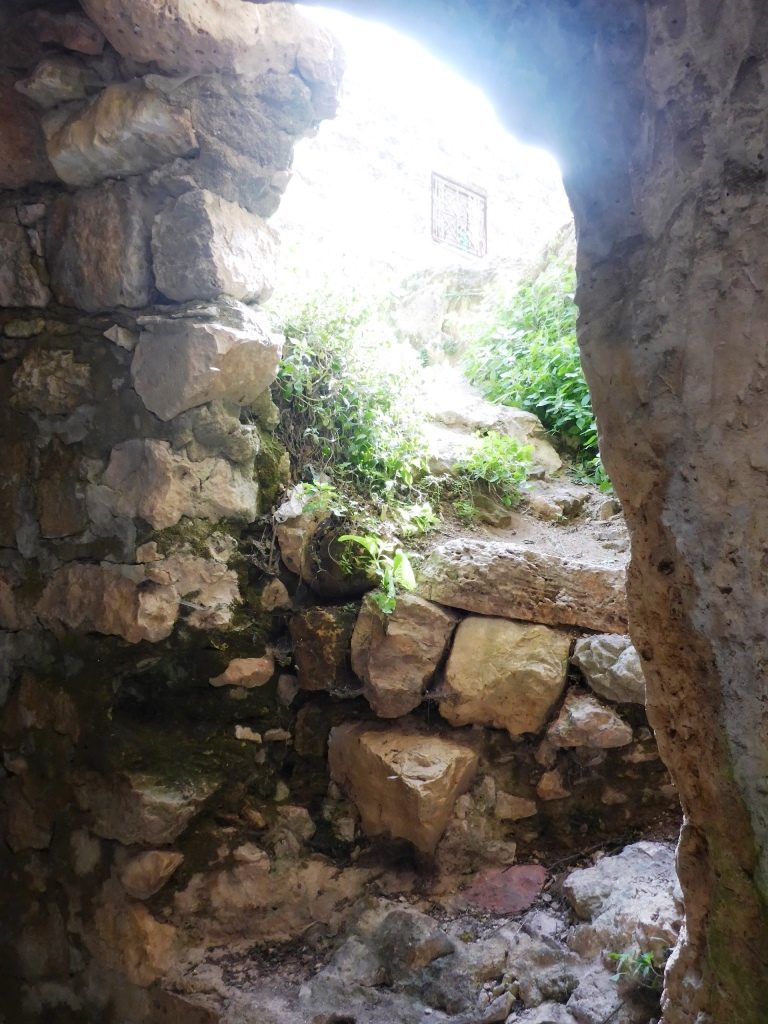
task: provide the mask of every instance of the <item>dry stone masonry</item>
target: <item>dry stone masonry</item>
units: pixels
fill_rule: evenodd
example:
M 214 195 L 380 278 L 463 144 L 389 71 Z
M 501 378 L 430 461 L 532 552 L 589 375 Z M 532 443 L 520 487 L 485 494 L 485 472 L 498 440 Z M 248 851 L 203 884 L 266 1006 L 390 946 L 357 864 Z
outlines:
M 287 4 L 228 0 L 9 0 L 0 12 L 0 371 L 3 472 L 0 482 L 0 809 L 5 900 L 0 995 L 8 1020 L 201 1021 L 343 1021 L 350 1005 L 366 1007 L 367 1023 L 435 1019 L 638 1023 L 644 1008 L 619 999 L 600 956 L 613 944 L 676 943 L 680 923 L 668 848 L 639 844 L 618 867 L 607 858 L 569 882 L 565 893 L 582 926 L 539 917 L 477 949 L 400 906 L 364 912 L 367 900 L 401 894 L 417 869 L 449 893 L 484 871 L 510 872 L 555 845 L 566 852 L 654 820 L 680 796 L 686 818 L 678 858 L 687 917 L 665 979 L 664 1024 L 763 1024 L 768 1003 L 768 816 L 765 792 L 765 331 L 765 17 L 757 0 L 554 0 L 549 4 L 384 0 L 347 7 L 397 19 L 487 87 L 507 122 L 558 153 L 577 223 L 581 348 L 602 430 L 602 451 L 633 535 L 628 597 L 623 566 L 488 538 L 448 539 L 422 565 L 420 589 L 384 623 L 361 598 L 370 580 L 339 581 L 327 563 L 326 510 L 283 509 L 275 521 L 281 564 L 264 535 L 274 496 L 287 480 L 268 394 L 282 346 L 257 306 L 271 290 L 276 241 L 268 222 L 289 182 L 293 144 L 334 113 L 342 66 L 334 41 Z M 350 933 L 294 1006 L 250 998 L 246 965 L 264 945 L 329 940 Z M 677 787 L 670 786 L 641 706 L 645 689 L 651 723 Z M 666 884 L 660 904 L 647 890 Z

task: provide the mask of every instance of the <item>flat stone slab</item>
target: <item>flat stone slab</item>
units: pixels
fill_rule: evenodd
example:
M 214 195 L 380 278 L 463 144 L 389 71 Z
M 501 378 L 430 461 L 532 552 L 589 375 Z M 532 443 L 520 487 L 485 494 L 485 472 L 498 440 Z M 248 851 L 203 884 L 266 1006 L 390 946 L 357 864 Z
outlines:
M 541 866 L 534 864 L 515 865 L 504 869 L 491 869 L 480 874 L 473 884 L 462 893 L 468 903 L 492 913 L 505 914 L 516 914 L 528 909 L 538 897 L 547 879 L 547 870 Z
M 552 625 L 567 625 L 607 633 L 627 633 L 627 613 L 624 566 L 602 564 L 503 541 L 459 537 L 433 549 L 419 571 L 419 594 L 433 602 L 485 615 Z

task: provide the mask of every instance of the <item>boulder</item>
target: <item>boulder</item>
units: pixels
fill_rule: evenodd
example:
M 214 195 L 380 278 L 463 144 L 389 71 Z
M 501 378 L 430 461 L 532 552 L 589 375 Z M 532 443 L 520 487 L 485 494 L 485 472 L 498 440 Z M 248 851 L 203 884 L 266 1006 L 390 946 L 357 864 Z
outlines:
M 628 636 L 609 634 L 582 638 L 576 641 L 572 661 L 582 672 L 587 683 L 600 696 L 613 702 L 645 704 L 645 682 L 639 656 Z
M 213 687 L 236 686 L 249 689 L 265 685 L 273 677 L 275 669 L 275 662 L 272 655 L 262 657 L 252 658 L 238 658 L 231 660 L 223 673 L 208 680 Z
M 269 298 L 276 269 L 277 234 L 257 216 L 209 191 L 196 189 L 185 193 L 155 219 L 152 236 L 155 276 L 158 289 L 169 299 L 181 302 L 196 299 L 214 299 L 225 293 L 239 300 L 257 301 Z M 183 237 L 185 245 L 178 245 Z
M 418 849 L 429 854 L 433 852 L 450 818 L 456 798 L 469 788 L 478 768 L 478 755 L 465 744 L 442 736 L 426 734 L 407 724 L 381 729 L 363 723 L 345 724 L 332 729 L 329 741 L 329 764 L 332 779 L 348 792 L 360 812 L 363 827 L 368 836 L 383 834 L 408 840 Z
M 313 494 L 300 484 L 293 487 L 286 499 L 274 512 L 275 535 L 280 551 L 280 557 L 289 571 L 300 576 L 306 583 L 312 580 L 311 543 L 318 526 L 329 515 L 330 497 L 324 493 Z
M 440 690 L 440 713 L 453 725 L 481 724 L 506 729 L 513 738 L 540 731 L 564 691 L 571 636 L 567 633 L 544 626 L 512 622 L 505 619 L 470 616 L 460 623 L 446 666 L 444 683 Z
M 412 909 L 396 909 L 389 912 L 371 937 L 370 944 L 380 959 L 383 984 L 392 985 L 422 969 L 437 959 L 454 953 L 455 944 L 428 916 Z
M 290 629 L 300 689 L 312 691 L 326 691 L 348 697 L 361 689 L 352 674 L 349 661 L 349 652 L 357 609 L 354 605 L 314 607 L 296 612 L 291 618 Z
M 186 625 L 196 629 L 207 630 L 226 629 L 231 625 L 235 606 L 240 598 L 237 575 L 235 571 L 227 568 L 226 564 L 214 557 L 209 559 L 193 554 L 188 550 L 178 550 L 162 560 L 151 563 L 145 567 L 146 579 L 161 586 L 171 586 L 178 599 Z
M 238 302 L 230 301 L 211 307 L 190 306 L 169 317 L 142 317 L 142 332 L 134 354 L 131 370 L 136 390 L 147 408 L 165 422 L 185 411 L 216 399 L 226 399 L 245 404 L 257 398 L 274 381 L 282 349 L 282 337 L 270 334 L 264 317 Z
M 16 408 L 26 411 L 33 410 L 47 416 L 67 415 L 92 397 L 91 367 L 87 363 L 79 362 L 72 350 L 32 348 L 26 355 L 13 375 L 13 392 L 12 403 Z
M 577 693 L 569 693 L 557 718 L 548 728 L 546 739 L 552 746 L 562 748 L 588 747 L 604 749 L 624 746 L 632 742 L 633 734 L 631 727 L 618 716 L 615 711 L 602 705 L 591 696 Z
M 84 942 L 100 964 L 127 978 L 134 985 L 145 987 L 167 974 L 175 959 L 177 936 L 176 928 L 155 919 L 144 904 L 121 899 L 107 884 L 91 921 L 84 929 Z
M 82 7 L 119 53 L 140 63 L 155 63 L 164 73 L 233 73 L 258 74 L 268 71 L 289 72 L 299 60 L 306 72 L 324 78 L 329 77 L 334 49 L 332 38 L 327 32 L 304 17 L 290 5 L 272 3 L 244 5 L 240 0 L 218 0 L 215 4 L 200 0 L 170 4 L 163 0 L 147 0 L 138 7 L 130 0 L 84 0 Z
M 568 944 L 582 956 L 601 956 L 604 952 L 651 951 L 661 955 L 675 945 L 682 921 L 682 896 L 675 869 L 675 850 L 672 844 L 643 841 L 627 847 L 619 854 L 603 857 L 593 866 L 573 871 L 563 882 L 563 893 L 577 917 L 584 923 L 571 934 Z
M 162 584 L 148 581 L 143 566 L 128 566 L 109 563 L 95 564 L 70 563 L 53 572 L 37 606 L 37 614 L 43 624 L 55 632 L 70 630 L 120 636 L 132 644 L 144 640 L 156 642 L 170 636 L 179 611 L 179 595 L 169 581 Z
M 353 671 L 363 681 L 363 694 L 378 716 L 388 718 L 398 717 L 408 713 L 419 705 L 427 688 L 444 656 L 458 619 L 455 613 L 411 594 L 403 594 L 398 597 L 394 611 L 386 616 L 370 596 L 364 598 L 351 640 L 351 662 Z
M 182 452 L 175 451 L 167 440 L 133 439 L 117 444 L 111 451 L 108 465 L 99 482 L 88 487 L 89 512 L 95 523 L 105 522 L 110 515 L 142 519 L 158 530 L 175 525 L 184 516 L 215 521 L 230 520 L 248 523 L 256 518 L 258 492 L 256 484 L 252 477 L 240 472 L 225 459 L 213 457 L 191 462 Z
M 31 13 L 27 25 L 38 42 L 51 44 L 83 55 L 98 56 L 104 51 L 105 39 L 94 23 L 77 11 L 56 12 L 40 9 Z
M 551 552 L 500 541 L 458 537 L 435 548 L 419 569 L 419 593 L 429 600 L 480 614 L 554 625 L 571 625 L 598 631 L 625 633 L 627 620 L 624 567 L 578 560 Z
M 76 798 L 81 809 L 89 814 L 91 831 L 103 838 L 116 840 L 127 846 L 136 844 L 154 846 L 172 843 L 185 829 L 220 785 L 219 780 L 199 778 L 195 781 L 176 783 L 141 773 L 129 773 L 118 776 L 88 773 L 78 780 L 75 787 Z
M 89 91 L 95 88 L 96 76 L 88 71 L 80 61 L 72 57 L 62 56 L 44 59 L 34 69 L 31 75 L 16 83 L 15 89 L 41 108 L 48 109 L 63 103 L 85 100 Z
M 96 184 L 106 178 L 126 177 L 147 171 L 174 157 L 191 153 L 197 144 L 189 112 L 170 104 L 160 93 L 147 89 L 140 81 L 109 85 L 85 108 L 62 123 L 59 110 L 46 116 L 45 121 L 48 157 L 60 179 L 67 184 L 83 187 Z
M 58 196 L 53 204 L 46 234 L 46 254 L 53 292 L 60 303 L 90 312 L 109 310 L 122 306 L 136 308 L 148 305 L 153 285 L 150 248 L 151 211 L 136 182 L 110 181 L 96 187 Z
M 17 220 L 14 214 L 4 211 L 0 213 L 0 306 L 7 307 L 45 307 L 50 300 L 50 290 L 43 283 L 33 260 L 33 255 L 27 233 Z
M 0 189 L 20 189 L 37 182 L 51 182 L 57 180 L 47 156 L 44 134 L 37 114 L 31 102 L 17 93 L 13 74 L 1 73 L 0 78 Z M 5 263 L 5 259 L 0 259 L 0 268 Z
M 534 816 L 538 811 L 537 803 L 533 800 L 513 795 L 499 790 L 496 795 L 494 814 L 497 819 L 504 821 L 515 821 Z
M 184 860 L 184 856 L 181 852 L 166 850 L 150 850 L 141 853 L 127 861 L 119 870 L 120 881 L 127 894 L 136 899 L 145 900 L 160 890 L 170 878 Z

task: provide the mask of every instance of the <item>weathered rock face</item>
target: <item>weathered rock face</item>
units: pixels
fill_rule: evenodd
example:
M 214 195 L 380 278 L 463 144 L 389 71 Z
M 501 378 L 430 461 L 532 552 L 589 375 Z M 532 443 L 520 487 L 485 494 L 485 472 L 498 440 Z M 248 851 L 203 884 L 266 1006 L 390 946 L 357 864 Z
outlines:
M 2 139 L 0 143 L 0 187 L 4 189 L 18 189 L 36 182 L 47 182 L 55 179 L 55 174 L 47 158 L 44 135 L 30 103 L 15 90 L 15 75 L 3 73 L 0 77 L 0 122 L 3 126 Z
M 430 553 L 419 572 L 419 591 L 430 600 L 482 614 L 556 625 L 576 625 L 588 629 L 623 632 L 626 626 L 625 580 L 623 568 L 575 561 L 560 556 L 508 543 L 464 538 L 449 541 Z
M 363 682 L 363 694 L 378 716 L 388 718 L 407 714 L 421 703 L 425 689 L 443 658 L 457 622 L 456 614 L 413 595 L 405 594 L 399 597 L 394 611 L 386 616 L 370 597 L 364 600 L 351 640 L 351 662 L 353 671 Z
M 471 748 L 459 742 L 403 726 L 383 730 L 364 725 L 343 724 L 332 731 L 329 743 L 329 763 L 333 779 L 348 791 L 358 808 L 366 831 L 371 835 L 386 834 L 407 839 L 426 854 L 433 852 L 448 822 L 456 798 L 467 789 L 477 769 L 477 756 Z
M 645 682 L 639 657 L 629 638 L 612 635 L 604 635 L 584 638 L 577 641 L 574 648 L 573 661 L 582 671 L 590 687 L 602 698 L 621 703 L 645 704 Z
M 564 690 L 571 637 L 566 633 L 538 625 L 532 626 L 501 619 L 470 616 L 460 624 L 446 667 L 444 687 L 441 691 L 440 713 L 454 725 L 483 724 L 505 729 L 514 737 L 537 732 L 542 728 Z
M 633 736 L 632 730 L 612 709 L 602 706 L 591 696 L 569 693 L 557 718 L 547 730 L 547 740 L 553 747 L 585 747 L 604 748 L 621 747 L 631 743 Z
M 134 354 L 132 372 L 135 388 L 149 410 L 166 421 L 189 409 L 217 399 L 226 399 L 242 403 L 256 400 L 275 378 L 283 340 L 267 331 L 265 321 L 244 305 L 229 303 L 210 310 L 193 307 L 180 311 L 178 318 L 152 317 L 144 319 L 142 333 Z
M 357 610 L 353 605 L 336 607 L 315 607 L 298 612 L 292 617 L 290 625 L 299 684 L 302 689 L 312 691 L 325 691 L 341 695 L 349 695 L 359 691 L 360 687 L 353 677 L 350 664 L 350 648 Z

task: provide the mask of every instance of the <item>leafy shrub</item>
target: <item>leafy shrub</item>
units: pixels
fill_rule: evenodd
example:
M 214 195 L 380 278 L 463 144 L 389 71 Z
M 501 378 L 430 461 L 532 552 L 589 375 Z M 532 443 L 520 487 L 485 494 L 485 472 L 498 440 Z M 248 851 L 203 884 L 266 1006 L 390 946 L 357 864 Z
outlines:
M 533 458 L 532 446 L 522 444 L 512 437 L 491 433 L 482 437 L 480 444 L 457 466 L 457 477 L 460 489 L 463 482 L 468 482 L 470 495 L 473 486 L 480 485 L 494 498 L 507 508 L 513 507 L 519 501 L 521 489 L 525 483 Z M 464 493 L 458 498 L 458 502 L 467 501 L 468 495 Z
M 616 971 L 610 979 L 616 983 L 626 978 L 641 987 L 650 989 L 657 992 L 661 992 L 663 985 L 665 964 L 671 953 L 671 949 L 667 948 L 659 959 L 652 951 L 642 952 L 635 950 L 620 952 L 608 952 L 608 958 L 616 963 Z
M 278 401 L 283 413 L 279 434 L 299 468 L 314 463 L 333 470 L 334 475 L 351 481 L 367 495 L 408 494 L 425 465 L 425 448 L 415 414 L 416 401 L 409 398 L 409 381 L 416 381 L 417 374 L 402 366 L 403 351 L 388 359 L 389 347 L 378 339 L 366 343 L 359 332 L 367 313 L 344 306 L 337 300 L 316 298 L 283 319 L 281 326 L 287 340 L 285 355 L 277 376 Z
M 341 542 L 355 544 L 362 548 L 365 554 L 363 567 L 371 570 L 379 582 L 379 587 L 370 596 L 385 614 L 391 614 L 396 605 L 398 589 L 413 591 L 416 587 L 416 579 L 408 556 L 395 540 L 390 541 L 374 535 L 345 535 L 338 538 Z
M 482 332 L 469 350 L 465 363 L 470 380 L 478 385 L 488 400 L 525 409 L 536 414 L 555 438 L 581 465 L 585 474 L 600 484 L 608 483 L 599 459 L 596 427 L 588 389 L 581 366 L 576 336 L 577 309 L 574 302 L 575 270 L 563 263 L 554 263 L 539 279 L 524 286 L 497 309 L 493 325 Z

